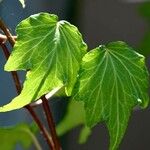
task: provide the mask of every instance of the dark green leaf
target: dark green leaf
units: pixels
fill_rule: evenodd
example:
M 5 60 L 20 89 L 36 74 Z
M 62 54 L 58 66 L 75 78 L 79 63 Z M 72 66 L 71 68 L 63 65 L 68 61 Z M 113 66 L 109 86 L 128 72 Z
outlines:
M 146 32 L 142 40 L 139 45 L 139 48 L 140 52 L 146 56 L 148 56 L 150 53 L 150 30 Z
M 47 93 L 52 90 L 56 90 L 61 88 L 65 85 L 65 91 L 68 96 L 71 94 L 73 86 L 76 81 L 77 72 L 78 72 L 83 55 L 86 53 L 87 46 L 83 41 L 81 35 L 76 27 L 65 21 L 58 21 L 58 16 L 46 13 L 41 13 L 32 16 L 26 19 L 19 24 L 17 28 L 17 36 L 18 34 L 16 45 L 15 43 L 14 49 L 7 63 L 6 62 L 5 70 L 9 71 L 20 70 L 30 70 L 27 74 L 21 94 L 17 97 L 10 103 L 1 108 L 0 109 L 1 112 L 8 111 L 20 108 L 28 104 L 32 101 L 36 100 L 42 95 Z
M 140 14 L 149 21 L 150 21 L 150 2 L 146 2 L 141 4 L 142 4 L 139 6 L 139 9 L 138 9 Z M 150 22 L 149 23 L 150 23 Z
M 76 87 L 76 91 L 74 95 L 74 99 L 79 101 L 83 101 L 86 113 L 86 121 L 88 126 L 92 127 L 99 122 L 105 121 L 109 131 L 110 137 L 110 150 L 116 150 L 124 134 L 127 127 L 129 118 L 132 111 L 135 106 L 139 105 L 142 107 L 146 107 L 149 101 L 147 92 L 148 88 L 148 73 L 145 66 L 144 57 L 132 50 L 133 49 L 123 42 L 112 42 L 105 46 L 101 46 L 93 50 L 86 54 L 83 58 L 82 66 L 79 74 L 79 78 Z

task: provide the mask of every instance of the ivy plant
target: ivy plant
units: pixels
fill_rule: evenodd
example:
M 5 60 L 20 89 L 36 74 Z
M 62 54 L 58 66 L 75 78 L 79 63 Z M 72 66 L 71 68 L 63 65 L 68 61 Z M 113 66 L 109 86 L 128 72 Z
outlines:
M 77 27 L 64 20 L 59 21 L 59 19 L 57 15 L 46 13 L 40 13 L 31 16 L 17 24 L 16 32 L 17 36 L 12 36 L 2 19 L 0 21 L 0 27 L 5 35 L 0 35 L 0 44 L 3 51 L 8 60 L 5 66 L 5 71 L 11 71 L 18 94 L 10 103 L 0 107 L 0 112 L 5 112 L 23 108 L 27 109 L 38 126 L 46 141 L 50 149 L 55 150 L 60 150 L 61 148 L 57 135 L 60 136 L 64 134 L 79 125 L 83 125 L 79 139 L 80 143 L 85 143 L 88 137 L 92 132 L 92 128 L 101 122 L 105 122 L 109 132 L 110 140 L 109 149 L 114 150 L 118 149 L 120 143 L 125 133 L 131 114 L 135 107 L 147 108 L 149 102 L 148 89 L 149 75 L 145 63 L 145 57 L 137 52 L 130 46 L 126 43 L 122 41 L 111 42 L 105 45 L 100 44 L 99 46 L 89 51 L 87 44 L 84 41 L 82 36 Z M 52 116 L 50 108 L 47 100 L 50 98 L 62 94 L 70 98 L 66 114 L 55 130 L 55 125 Z M 25 136 L 18 138 L 17 133 L 22 132 L 30 133 L 26 126 L 22 125 L 12 128 L 10 132 L 6 129 L 0 129 L 0 135 L 5 136 L 15 135 L 14 141 L 12 141 L 9 149 L 0 144 L 0 148 L 8 150 L 14 148 L 17 140 L 21 140 L 24 147 L 28 147 L 32 140 L 31 141 Z M 35 112 L 33 108 L 41 102 L 45 113 L 50 131 L 50 134 Z M 17 72 L 19 70 L 26 71 L 26 78 L 22 89 Z M 12 45 L 13 49 L 10 55 L 6 44 L 7 40 Z M 35 148 L 42 149 L 39 145 Z

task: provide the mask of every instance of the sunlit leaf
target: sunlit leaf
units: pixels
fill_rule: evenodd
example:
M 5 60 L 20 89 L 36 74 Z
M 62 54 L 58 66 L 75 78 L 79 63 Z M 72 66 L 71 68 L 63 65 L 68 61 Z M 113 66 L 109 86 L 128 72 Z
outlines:
M 77 28 L 66 21 L 58 21 L 58 16 L 46 13 L 41 13 L 39 14 L 33 15 L 20 23 L 17 27 L 17 41 L 15 45 L 12 53 L 5 66 L 5 70 L 9 71 L 20 70 L 28 70 L 21 94 L 17 97 L 10 103 L 0 108 L 0 112 L 8 111 L 20 108 L 28 104 L 32 101 L 34 101 L 44 94 L 45 94 L 52 90 L 56 90 L 61 88 L 65 85 L 65 91 L 68 96 L 71 95 L 72 90 L 76 81 L 77 73 L 79 69 L 81 61 L 83 56 L 86 52 L 87 47 L 85 43 L 83 42 L 82 37 Z
M 105 122 L 108 128 L 110 136 L 110 150 L 116 150 L 124 134 L 127 127 L 130 115 L 134 107 L 138 105 L 145 108 L 148 104 L 148 96 L 147 92 L 148 88 L 148 74 L 145 66 L 144 57 L 132 50 L 133 49 L 123 42 L 112 42 L 105 46 L 100 46 L 91 51 L 84 56 L 81 69 L 79 73 L 79 77 L 74 94 L 74 99 L 79 101 L 83 101 L 86 113 L 86 122 L 89 127 L 93 127 L 100 122 Z

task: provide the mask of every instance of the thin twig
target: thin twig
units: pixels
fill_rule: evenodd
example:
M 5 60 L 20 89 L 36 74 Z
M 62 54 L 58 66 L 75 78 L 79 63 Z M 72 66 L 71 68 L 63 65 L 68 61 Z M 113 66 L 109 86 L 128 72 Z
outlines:
M 9 30 L 4 23 L 0 17 L 0 27 L 1 29 L 5 34 L 8 39 L 9 42 L 13 47 L 15 43 L 15 40 L 11 34 Z
M 33 110 L 32 107 L 31 107 L 28 105 L 24 107 L 30 112 L 30 113 L 34 119 L 34 120 L 37 124 L 45 138 L 51 150 L 55 150 L 53 142 L 51 137 L 50 137 L 48 132 L 39 119 Z
M 21 90 L 21 85 L 19 79 L 19 78 L 16 71 L 11 71 L 12 76 L 16 87 L 17 93 L 18 94 L 20 94 Z M 5 44 L 4 43 L 0 43 L 1 46 L 5 56 L 7 59 L 9 58 L 10 54 Z
M 56 133 L 54 120 L 53 119 L 52 113 L 49 106 L 48 101 L 45 96 L 45 95 L 41 97 L 43 106 L 46 116 L 49 128 L 50 129 L 52 138 L 54 143 L 55 149 L 56 150 L 61 150 L 61 147 Z
M 35 113 L 31 106 L 29 105 L 25 106 L 25 107 L 29 112 L 33 118 L 34 120 L 37 124 L 41 131 L 49 146 L 52 150 L 54 150 L 53 142 L 46 129 L 41 122 L 38 117 Z M 17 72 L 13 71 L 12 73 L 11 71 L 12 75 L 16 88 L 18 94 L 19 94 L 21 90 L 21 85 L 19 81 L 19 76 L 18 78 Z M 7 59 L 9 56 L 9 52 L 5 44 L 4 43 L 0 43 L 1 46 L 6 57 Z
M 6 43 L 5 42 L 3 42 L 8 40 L 7 36 L 6 36 L 2 34 L 0 34 L 0 43 L 2 43 L 2 42 Z M 17 36 L 13 36 L 13 37 L 16 41 L 17 37 Z
M 24 129 L 24 131 L 28 133 L 32 139 L 32 140 L 34 144 L 35 149 L 38 150 L 42 150 L 42 148 L 39 142 L 34 134 L 28 129 Z

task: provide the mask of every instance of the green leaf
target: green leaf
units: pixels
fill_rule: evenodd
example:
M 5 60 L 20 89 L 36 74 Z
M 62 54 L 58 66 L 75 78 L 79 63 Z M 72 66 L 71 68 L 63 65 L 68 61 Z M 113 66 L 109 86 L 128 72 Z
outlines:
M 148 56 L 150 53 L 150 28 L 145 34 L 142 40 L 139 45 L 140 52 L 146 56 Z
M 146 3 L 142 3 L 141 6 L 140 4 L 138 10 L 141 16 L 142 16 L 148 20 L 149 22 L 150 20 L 150 2 L 144 2 Z
M 148 30 L 146 31 L 144 36 L 142 40 L 139 44 L 139 47 L 140 53 L 144 54 L 146 56 L 150 54 L 150 2 L 146 2 L 144 3 L 140 5 L 139 4 L 139 9 L 138 9 L 141 16 L 143 16 L 146 20 L 149 26 L 148 25 Z
M 86 142 L 88 139 L 92 132 L 90 128 L 86 126 L 84 127 L 83 127 L 80 133 L 79 138 L 79 143 L 82 144 L 86 143 Z
M 26 79 L 24 83 L 23 89 L 20 95 L 14 99 L 11 103 L 1 108 L 0 107 L 0 111 L 8 111 L 20 108 L 28 104 L 32 101 L 36 100 L 44 94 L 48 93 L 49 91 L 59 89 L 65 86 L 65 91 L 68 96 L 70 96 L 75 83 L 78 70 L 83 56 L 86 52 L 87 47 L 85 43 L 83 42 L 82 37 L 77 28 L 66 21 L 58 21 L 58 16 L 46 13 L 41 13 L 39 14 L 33 15 L 20 23 L 17 27 L 17 41 L 15 45 L 12 53 L 5 66 L 5 70 L 9 71 L 20 70 L 31 70 L 27 72 Z
M 58 136 L 61 136 L 65 134 L 74 128 L 81 125 L 85 125 L 85 113 L 83 103 L 74 101 L 70 101 L 67 108 L 67 112 L 66 112 L 64 117 L 57 126 L 56 128 Z M 85 143 L 87 139 L 91 132 L 91 130 L 89 128 L 84 126 L 81 131 L 79 138 L 79 143 Z
M 34 134 L 38 132 L 36 125 L 34 124 L 33 123 L 30 127 L 26 124 L 19 124 L 14 127 L 0 128 L 0 149 L 3 150 L 15 150 L 17 144 L 22 144 L 20 145 L 24 148 L 22 149 L 29 149 L 29 147 L 30 147 L 32 143 L 36 143 L 37 146 L 36 136 L 35 138 Z M 38 145 L 37 150 L 41 150 L 40 145 L 39 147 Z
M 95 125 L 100 122 L 105 122 L 109 131 L 110 137 L 110 150 L 116 150 L 124 134 L 127 127 L 129 118 L 132 111 L 135 106 L 139 105 L 145 108 L 148 104 L 149 100 L 148 99 L 148 73 L 145 66 L 144 57 L 132 50 L 133 49 L 123 42 L 112 42 L 105 46 L 100 46 L 91 51 L 84 56 L 81 69 L 79 73 L 79 77 L 74 94 L 74 99 L 79 101 L 83 101 L 86 113 L 86 122 L 89 127 L 93 127 Z

